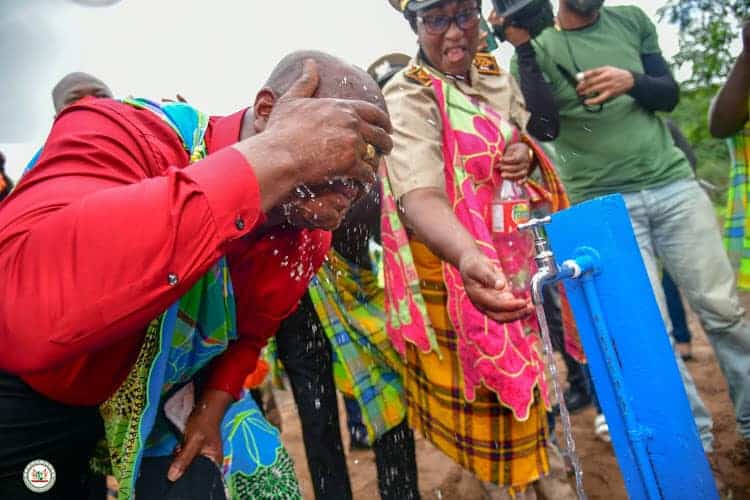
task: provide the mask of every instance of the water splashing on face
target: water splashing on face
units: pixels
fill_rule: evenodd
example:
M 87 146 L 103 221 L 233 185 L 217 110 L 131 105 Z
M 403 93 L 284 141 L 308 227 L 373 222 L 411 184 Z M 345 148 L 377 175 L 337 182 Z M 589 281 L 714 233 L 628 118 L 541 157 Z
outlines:
M 315 193 L 307 186 L 303 184 L 301 185 L 300 185 L 295 188 L 295 192 L 297 196 L 304 199 L 305 198 L 315 198 Z

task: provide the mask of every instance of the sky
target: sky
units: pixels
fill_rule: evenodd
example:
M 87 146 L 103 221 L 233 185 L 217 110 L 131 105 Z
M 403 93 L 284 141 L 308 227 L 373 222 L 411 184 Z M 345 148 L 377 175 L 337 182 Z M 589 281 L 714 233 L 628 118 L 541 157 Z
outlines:
M 107 83 L 118 96 L 132 95 L 159 99 L 181 94 L 197 107 L 212 114 L 225 114 L 250 104 L 275 64 L 287 53 L 300 49 L 316 49 L 331 53 L 365 68 L 381 55 L 392 52 L 416 53 L 416 39 L 402 16 L 391 7 L 387 0 L 211 0 L 123 0 L 110 7 L 85 7 L 68 0 L 0 0 L 0 107 L 4 119 L 0 126 L 0 148 L 8 158 L 6 168 L 15 179 L 47 134 L 54 115 L 50 92 L 55 83 L 70 71 L 90 72 Z M 668 59 L 677 51 L 677 35 L 674 26 L 657 24 L 663 52 Z M 656 9 L 664 2 L 652 0 L 607 0 L 606 5 L 637 4 L 656 21 Z M 502 66 L 506 66 L 513 48 L 506 44 L 496 54 Z M 484 0 L 486 10 L 491 2 Z

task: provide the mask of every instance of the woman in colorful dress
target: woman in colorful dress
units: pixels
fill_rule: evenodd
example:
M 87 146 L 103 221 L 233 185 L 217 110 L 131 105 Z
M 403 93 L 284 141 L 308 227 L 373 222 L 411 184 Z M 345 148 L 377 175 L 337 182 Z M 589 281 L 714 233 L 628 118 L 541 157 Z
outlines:
M 538 327 L 528 295 L 517 298 L 511 293 L 500 267 L 490 233 L 490 201 L 503 178 L 524 183 L 533 202 L 548 203 L 557 210 L 568 203 L 550 163 L 526 132 L 550 140 L 557 134 L 557 117 L 553 107 L 545 105 L 544 83 L 528 42 L 512 36 L 525 71 L 521 78 L 525 92 L 541 97 L 526 105 L 521 89 L 510 74 L 500 69 L 491 55 L 478 52 L 481 1 L 475 0 L 391 0 L 392 4 L 403 12 L 418 38 L 419 54 L 385 86 L 384 93 L 394 128 L 394 148 L 383 177 L 384 190 L 382 232 L 385 265 L 387 325 L 393 344 L 405 358 L 404 380 L 410 425 L 462 467 L 476 476 L 492 497 L 503 487 L 518 498 L 531 498 L 543 489 L 539 480 L 550 470 L 547 449 L 547 393 Z M 539 166 L 545 187 L 526 180 L 533 166 Z M 559 499 L 573 494 L 566 483 L 550 494 Z

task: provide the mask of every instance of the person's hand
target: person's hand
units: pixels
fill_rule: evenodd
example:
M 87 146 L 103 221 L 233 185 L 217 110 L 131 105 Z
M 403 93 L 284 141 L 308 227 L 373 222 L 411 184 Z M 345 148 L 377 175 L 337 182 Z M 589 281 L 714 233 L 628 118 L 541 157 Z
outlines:
M 364 184 L 373 184 L 381 155 L 388 154 L 392 148 L 392 141 L 389 135 L 392 129 L 387 113 L 374 104 L 363 101 L 325 98 L 309 98 L 314 96 L 319 84 L 319 77 L 315 61 L 309 60 L 304 63 L 303 74 L 275 104 L 262 136 L 269 140 L 288 158 L 299 176 L 297 184 L 320 184 L 337 177 L 353 179 Z
M 488 18 L 488 22 L 499 29 L 503 30 L 505 39 L 515 47 L 525 44 L 531 40 L 530 34 L 527 30 L 509 23 L 505 24 L 505 18 L 498 15 L 493 8 Z
M 459 261 L 459 269 L 467 295 L 477 309 L 490 318 L 501 323 L 511 322 L 528 316 L 532 310 L 532 306 L 528 301 L 516 298 L 509 290 L 506 279 L 495 263 L 479 251 L 465 256 Z
M 188 417 L 182 441 L 176 448 L 174 452 L 175 457 L 167 473 L 167 478 L 173 482 L 178 480 L 188 468 L 196 457 L 200 455 L 207 457 L 220 467 L 223 462 L 223 448 L 220 428 L 226 409 L 232 400 L 232 396 L 219 390 L 206 389 L 199 402 Z
M 503 179 L 522 182 L 526 180 L 529 174 L 531 167 L 531 158 L 529 146 L 524 143 L 514 143 L 506 147 L 501 159 L 498 163 Z
M 629 71 L 611 66 L 604 66 L 583 72 L 583 78 L 580 82 L 576 90 L 580 96 L 588 96 L 594 94 L 594 96 L 585 100 L 585 104 L 591 106 L 599 105 L 624 94 L 630 91 L 633 87 L 635 83 L 633 74 Z

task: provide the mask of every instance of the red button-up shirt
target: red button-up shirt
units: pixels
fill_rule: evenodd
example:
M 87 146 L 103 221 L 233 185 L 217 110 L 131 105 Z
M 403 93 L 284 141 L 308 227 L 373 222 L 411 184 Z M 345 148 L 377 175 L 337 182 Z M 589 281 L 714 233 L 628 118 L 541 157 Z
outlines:
M 147 325 L 186 292 L 221 256 L 227 255 L 235 292 L 239 339 L 209 367 L 208 385 L 238 396 L 245 376 L 254 369 L 260 349 L 276 330 L 281 319 L 293 311 L 330 245 L 330 234 L 323 231 L 272 230 L 258 239 L 251 234 L 263 218 L 258 182 L 251 167 L 239 152 L 228 146 L 238 141 L 244 111 L 224 118 L 212 118 L 206 137 L 209 156 L 193 165 L 174 131 L 153 113 L 106 99 L 85 99 L 63 111 L 56 120 L 38 163 L 0 208 L 0 370 L 19 375 L 41 394 L 70 405 L 96 405 L 107 399 L 124 380 L 138 354 Z

